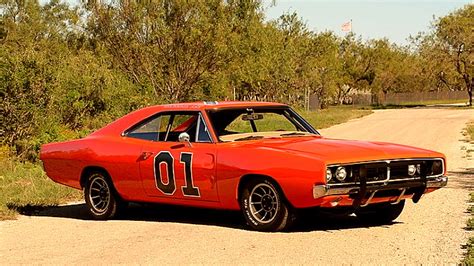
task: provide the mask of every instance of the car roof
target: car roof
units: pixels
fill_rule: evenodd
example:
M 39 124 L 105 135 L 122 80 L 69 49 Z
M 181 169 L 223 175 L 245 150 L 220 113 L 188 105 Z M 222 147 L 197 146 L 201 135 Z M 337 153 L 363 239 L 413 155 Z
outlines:
M 135 124 L 159 112 L 166 111 L 186 111 L 213 110 L 222 108 L 257 107 L 282 107 L 287 106 L 286 104 L 267 102 L 239 101 L 224 101 L 222 102 L 199 102 L 181 103 L 151 106 L 142 108 L 132 112 L 118 119 L 106 126 L 94 132 L 89 136 L 108 135 L 116 135 L 121 133 Z
M 203 101 L 205 102 L 200 102 L 180 103 L 174 104 L 158 105 L 154 107 L 159 107 L 165 109 L 210 109 L 229 108 L 236 107 L 234 108 L 254 106 L 256 107 L 273 106 L 286 106 L 285 104 L 270 102 L 243 101 Z

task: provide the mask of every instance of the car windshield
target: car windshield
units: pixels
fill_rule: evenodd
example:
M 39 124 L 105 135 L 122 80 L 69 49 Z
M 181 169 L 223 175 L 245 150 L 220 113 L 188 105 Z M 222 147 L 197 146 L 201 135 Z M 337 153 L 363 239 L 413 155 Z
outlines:
M 273 138 L 296 137 L 318 134 L 316 130 L 309 125 L 305 120 L 288 107 L 268 107 L 260 108 L 237 108 L 212 110 L 208 111 L 211 122 L 220 141 L 234 141 L 251 140 L 267 138 Z

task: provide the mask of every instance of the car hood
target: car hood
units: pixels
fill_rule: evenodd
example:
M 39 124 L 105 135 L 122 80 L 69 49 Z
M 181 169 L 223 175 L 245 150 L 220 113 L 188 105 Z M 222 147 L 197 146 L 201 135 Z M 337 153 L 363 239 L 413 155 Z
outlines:
M 264 139 L 259 141 L 259 147 L 267 149 L 273 149 L 293 153 L 299 153 L 303 155 L 315 157 L 325 161 L 326 164 L 345 163 L 379 160 L 397 159 L 406 158 L 422 158 L 439 157 L 444 158 L 444 154 L 428 150 L 414 147 L 390 143 L 333 139 L 320 137 L 296 137 L 292 138 L 270 139 Z M 258 143 L 253 142 L 254 146 Z

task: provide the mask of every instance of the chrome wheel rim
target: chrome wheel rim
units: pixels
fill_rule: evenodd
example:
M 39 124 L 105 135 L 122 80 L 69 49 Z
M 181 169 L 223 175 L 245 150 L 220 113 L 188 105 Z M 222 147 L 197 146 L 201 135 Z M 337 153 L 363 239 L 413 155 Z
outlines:
M 110 190 L 109 186 L 106 181 L 103 177 L 99 175 L 95 175 L 90 183 L 89 190 L 89 200 L 91 204 L 94 211 L 98 213 L 104 213 L 108 208 L 110 201 Z
M 267 184 L 263 183 L 255 186 L 252 190 L 249 197 L 250 207 L 250 212 L 254 219 L 263 224 L 269 223 L 274 220 L 279 209 L 279 200 L 278 195 L 274 188 Z

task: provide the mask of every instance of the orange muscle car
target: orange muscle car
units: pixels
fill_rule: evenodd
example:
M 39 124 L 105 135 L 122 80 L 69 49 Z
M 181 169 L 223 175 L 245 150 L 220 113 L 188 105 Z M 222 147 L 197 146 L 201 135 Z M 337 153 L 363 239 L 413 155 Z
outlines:
M 95 219 L 110 219 L 130 202 L 148 202 L 234 210 L 241 210 L 250 228 L 262 231 L 278 231 L 287 229 L 295 219 L 295 213 L 298 209 L 317 207 L 335 210 L 344 208 L 353 211 L 362 220 L 379 223 L 388 223 L 397 218 L 403 209 L 406 198 L 418 202 L 423 194 L 431 192 L 447 184 L 445 155 L 437 152 L 406 146 L 388 143 L 342 140 L 324 138 L 306 121 L 287 105 L 274 103 L 252 102 L 206 102 L 163 105 L 140 109 L 123 117 L 82 139 L 43 145 L 40 154 L 47 175 L 56 182 L 82 190 L 90 213 Z

